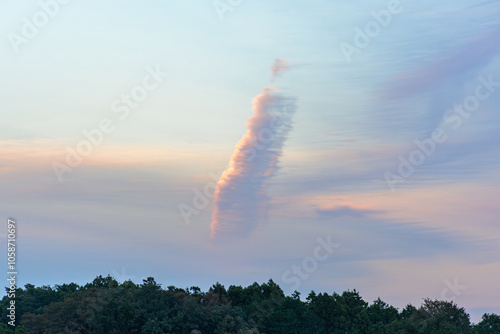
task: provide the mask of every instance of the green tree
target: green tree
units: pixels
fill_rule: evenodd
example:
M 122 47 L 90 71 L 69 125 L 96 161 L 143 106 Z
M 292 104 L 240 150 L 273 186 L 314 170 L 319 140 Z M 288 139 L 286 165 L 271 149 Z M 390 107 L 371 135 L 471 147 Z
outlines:
M 474 326 L 474 328 L 478 334 L 487 334 L 500 333 L 500 316 L 495 314 L 487 314 L 487 313 L 482 316 L 482 319 L 478 324 Z
M 452 334 L 463 333 L 471 333 L 470 318 L 463 308 L 459 308 L 455 303 L 448 301 L 432 300 L 427 298 L 417 312 L 414 313 L 412 319 L 420 333 L 435 333 L 439 332 L 444 334 L 448 333 Z
M 367 313 L 371 324 L 370 328 L 369 333 L 380 334 L 387 332 L 387 325 L 399 320 L 400 316 L 398 310 L 384 302 L 378 297 L 367 309 Z
M 16 334 L 29 334 L 26 329 L 22 326 L 16 326 L 15 333 Z
M 108 274 L 105 278 L 101 275 L 100 275 L 95 278 L 92 283 L 89 283 L 84 286 L 88 289 L 93 288 L 114 288 L 118 287 L 119 283 L 112 276 Z
M 91 282 L 82 287 L 74 283 L 39 287 L 29 284 L 16 289 L 16 330 L 7 326 L 6 310 L 11 298 L 4 296 L 0 302 L 0 334 L 26 334 L 93 333 L 98 334 L 171 333 L 256 334 L 260 333 L 277 334 L 463 334 L 481 334 L 500 333 L 500 316 L 493 314 L 485 314 L 481 322 L 471 327 L 469 314 L 452 302 L 426 299 L 418 309 L 409 304 L 400 312 L 379 298 L 369 305 L 364 301 L 356 290 L 328 294 L 311 292 L 303 303 L 300 299 L 300 294 L 296 291 L 290 296 L 285 296 L 282 289 L 272 279 L 262 284 L 255 282 L 247 287 L 231 286 L 226 290 L 218 281 L 206 293 L 195 285 L 185 290 L 171 285 L 164 289 L 150 276 L 139 285 L 129 280 L 119 284 L 114 278 L 109 276 L 98 276 Z
M 0 323 L 0 334 L 12 334 L 15 332 L 10 329 L 9 328 L 7 324 L 2 323 L 1 325 Z

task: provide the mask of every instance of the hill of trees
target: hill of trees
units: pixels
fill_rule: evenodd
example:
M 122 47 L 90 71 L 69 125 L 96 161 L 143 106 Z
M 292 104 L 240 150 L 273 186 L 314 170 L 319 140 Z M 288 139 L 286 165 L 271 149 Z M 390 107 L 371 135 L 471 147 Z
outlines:
M 493 314 L 484 314 L 481 323 L 472 325 L 468 314 L 451 301 L 425 299 L 420 307 L 408 305 L 400 311 L 379 299 L 370 304 L 363 300 L 356 290 L 330 294 L 311 292 L 303 302 L 298 291 L 287 297 L 281 288 L 272 280 L 262 284 L 254 283 L 247 287 L 230 285 L 227 289 L 219 283 L 214 284 L 206 293 L 196 286 L 184 289 L 173 286 L 162 288 L 151 276 L 138 285 L 131 281 L 120 283 L 109 275 L 96 277 L 93 282 L 82 286 L 73 283 L 60 285 L 36 287 L 30 284 L 16 290 L 16 327 L 8 326 L 7 309 L 10 300 L 6 295 L 1 302 L 1 314 L 0 333 L 28 333 L 32 334 L 51 333 L 126 333 L 159 334 L 165 333 L 180 334 L 295 334 L 341 334 L 447 333 L 451 334 L 468 333 L 475 334 L 500 333 L 500 316 Z

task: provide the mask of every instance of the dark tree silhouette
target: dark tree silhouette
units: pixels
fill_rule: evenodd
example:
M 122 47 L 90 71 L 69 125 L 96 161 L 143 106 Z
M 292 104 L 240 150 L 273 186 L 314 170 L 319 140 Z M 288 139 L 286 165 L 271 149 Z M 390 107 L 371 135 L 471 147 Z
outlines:
M 183 289 L 170 285 L 165 289 L 151 277 L 143 280 L 142 284 L 136 284 L 130 280 L 120 283 L 109 275 L 96 277 L 93 281 L 82 286 L 74 283 L 39 287 L 29 284 L 16 290 L 16 327 L 9 326 L 6 315 L 9 298 L 3 297 L 0 303 L 0 334 L 13 333 L 21 334 L 80 333 L 118 333 L 239 334 L 399 334 L 487 334 L 500 333 L 500 316 L 493 314 L 484 314 L 481 323 L 471 325 L 469 316 L 464 309 L 449 301 L 425 299 L 419 309 L 409 304 L 400 311 L 378 298 L 369 305 L 355 289 L 331 294 L 311 291 L 304 302 L 300 298 L 300 293 L 296 291 L 290 296 L 286 296 L 281 288 L 272 279 L 262 284 L 254 283 L 246 287 L 232 285 L 227 289 L 218 281 L 206 292 L 196 286 Z

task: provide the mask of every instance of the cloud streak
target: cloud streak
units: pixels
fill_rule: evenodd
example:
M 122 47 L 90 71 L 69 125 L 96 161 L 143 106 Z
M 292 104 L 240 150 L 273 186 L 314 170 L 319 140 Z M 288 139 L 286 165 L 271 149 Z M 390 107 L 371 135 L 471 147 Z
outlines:
M 385 99 L 397 99 L 410 97 L 414 95 L 423 93 L 430 90 L 434 90 L 436 85 L 442 84 L 448 80 L 456 80 L 457 76 L 461 75 L 465 72 L 477 70 L 488 65 L 492 60 L 500 54 L 500 42 L 497 37 L 500 32 L 500 24 L 475 36 L 470 40 L 462 44 L 446 55 L 422 68 L 402 74 L 393 79 L 384 95 Z
M 360 218 L 366 218 L 374 214 L 384 213 L 380 211 L 362 208 L 358 208 L 350 205 L 342 205 L 340 206 L 336 206 L 324 207 L 317 209 L 318 215 L 322 218 L 343 218 L 347 217 Z
M 246 236 L 262 222 L 266 217 L 269 199 L 266 193 L 266 188 L 269 180 L 275 173 L 278 168 L 278 160 L 282 153 L 284 144 L 291 127 L 293 115 L 295 111 L 295 100 L 282 95 L 269 88 L 265 88 L 263 92 L 253 99 L 254 114 L 247 120 L 247 132 L 238 143 L 231 158 L 229 168 L 223 172 L 217 184 L 214 202 L 215 206 L 211 224 L 212 238 L 240 236 Z

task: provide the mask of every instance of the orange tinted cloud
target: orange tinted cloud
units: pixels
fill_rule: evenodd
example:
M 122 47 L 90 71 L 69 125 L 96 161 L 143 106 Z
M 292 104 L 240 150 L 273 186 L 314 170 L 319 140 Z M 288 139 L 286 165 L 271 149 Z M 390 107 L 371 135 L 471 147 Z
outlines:
M 277 169 L 277 164 L 285 141 L 291 126 L 291 121 L 294 111 L 294 101 L 265 88 L 264 91 L 253 100 L 254 115 L 247 120 L 247 132 L 237 144 L 231 158 L 229 168 L 224 171 L 218 182 L 215 194 L 213 218 L 211 225 L 212 237 L 223 234 L 238 235 L 246 235 L 258 225 L 266 216 L 268 201 L 266 190 L 267 182 Z

